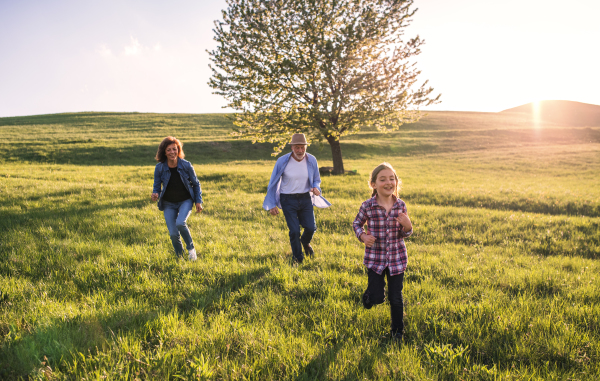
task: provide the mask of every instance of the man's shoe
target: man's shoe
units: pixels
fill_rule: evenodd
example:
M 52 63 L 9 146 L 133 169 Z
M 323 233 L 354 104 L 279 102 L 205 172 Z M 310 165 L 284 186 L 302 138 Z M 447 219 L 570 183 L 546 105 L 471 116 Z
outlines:
M 362 297 L 362 302 L 365 309 L 371 309 L 373 305 L 370 300 L 370 296 L 368 292 L 366 290 Z
M 302 264 L 303 260 L 303 259 L 300 260 L 293 256 L 292 255 L 291 262 L 290 261 L 291 265 L 292 266 L 296 266 Z
M 311 258 L 314 258 L 314 251 L 310 243 L 306 244 L 302 243 L 303 248 L 306 255 L 307 256 Z
M 190 261 L 194 261 L 198 258 L 197 257 L 195 249 L 190 249 L 189 252 L 189 259 Z

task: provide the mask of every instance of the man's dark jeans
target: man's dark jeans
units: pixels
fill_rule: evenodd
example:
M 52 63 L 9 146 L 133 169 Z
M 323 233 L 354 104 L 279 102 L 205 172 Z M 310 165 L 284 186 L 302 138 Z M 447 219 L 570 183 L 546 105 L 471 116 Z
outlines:
M 404 326 L 403 315 L 404 311 L 403 304 L 403 285 L 404 273 L 393 276 L 389 276 L 389 268 L 386 268 L 381 275 L 370 269 L 368 271 L 368 285 L 365 294 L 368 294 L 370 302 L 374 305 L 383 303 L 385 299 L 384 286 L 385 288 L 385 278 L 387 275 L 388 289 L 388 298 L 390 303 L 391 315 L 391 333 L 394 335 L 399 334 L 403 334 L 404 330 Z
M 280 199 L 281 207 L 289 229 L 290 242 L 294 259 L 301 263 L 304 257 L 303 253 L 302 244 L 306 245 L 310 243 L 315 232 L 317 230 L 315 221 L 314 210 L 309 192 L 300 194 L 281 194 Z M 304 229 L 302 236 L 300 232 L 301 225 Z

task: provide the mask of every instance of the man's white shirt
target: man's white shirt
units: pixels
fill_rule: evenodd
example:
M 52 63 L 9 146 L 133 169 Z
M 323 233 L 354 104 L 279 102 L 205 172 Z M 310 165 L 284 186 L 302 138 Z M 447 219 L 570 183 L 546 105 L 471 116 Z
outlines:
M 307 161 L 306 156 L 299 162 L 293 157 L 291 157 L 282 175 L 280 190 L 280 194 L 287 194 L 304 193 L 309 192 L 310 188 Z

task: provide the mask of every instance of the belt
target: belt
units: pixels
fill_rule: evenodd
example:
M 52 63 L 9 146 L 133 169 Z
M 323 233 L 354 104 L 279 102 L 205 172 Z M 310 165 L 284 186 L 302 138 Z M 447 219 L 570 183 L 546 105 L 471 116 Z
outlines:
M 306 196 L 310 197 L 310 193 L 308 192 L 304 192 L 306 193 L 302 193 L 284 194 L 280 194 L 280 197 L 293 197 L 295 198 L 308 197 Z

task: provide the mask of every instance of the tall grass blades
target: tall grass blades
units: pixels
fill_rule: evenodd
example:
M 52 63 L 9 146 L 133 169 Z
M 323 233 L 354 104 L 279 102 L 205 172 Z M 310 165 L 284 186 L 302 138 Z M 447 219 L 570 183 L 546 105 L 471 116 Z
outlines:
M 270 145 L 230 139 L 230 122 L 222 115 L 83 113 L 0 119 L 4 155 L 0 162 L 0 379 L 80 380 L 84 379 L 327 380 L 592 380 L 600 378 L 600 185 L 600 129 L 596 126 L 578 128 L 547 124 L 536 130 L 520 115 L 438 112 L 387 136 L 369 130 L 341 141 L 347 167 L 357 173 L 323 177 L 323 193 L 334 206 L 316 212 L 318 230 L 313 243 L 317 256 L 299 266 L 290 266 L 291 251 L 284 218 L 270 216 L 261 208 L 273 162 Z M 406 202 L 416 232 L 407 241 L 409 261 L 404 287 L 406 335 L 402 346 L 388 340 L 390 312 L 386 304 L 365 311 L 359 299 L 366 286 L 362 247 L 350 227 L 361 202 L 369 197 L 368 173 L 382 161 L 390 161 L 403 181 L 402 199 Z M 176 260 L 162 214 L 150 200 L 155 150 L 164 135 L 180 137 L 202 183 L 206 211 L 187 220 L 199 254 L 196 262 Z M 327 148 L 316 143 L 308 147 L 322 166 L 332 165 Z

